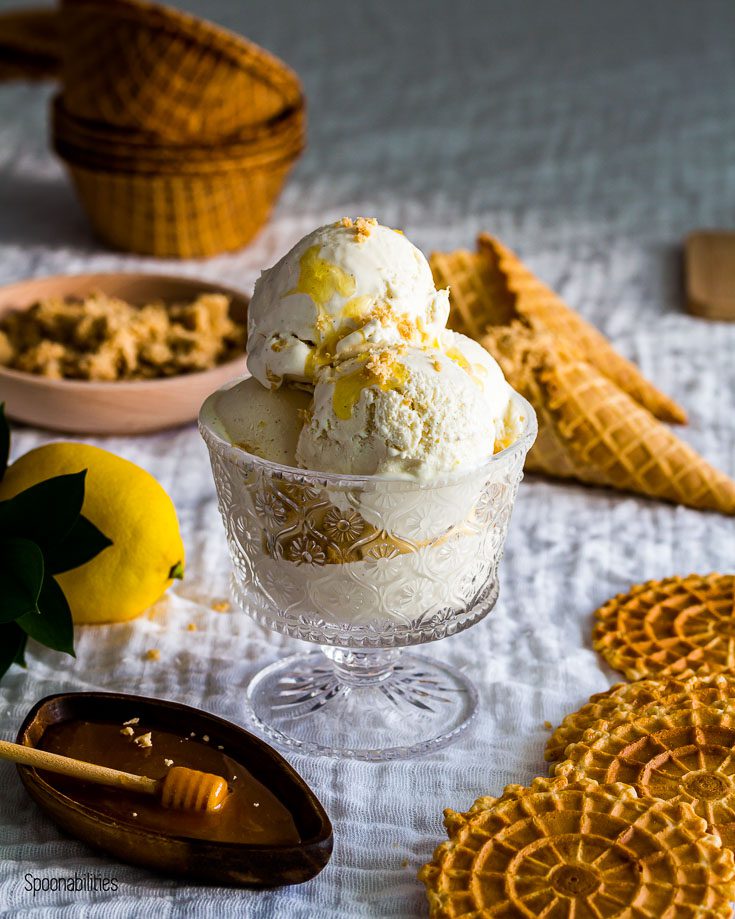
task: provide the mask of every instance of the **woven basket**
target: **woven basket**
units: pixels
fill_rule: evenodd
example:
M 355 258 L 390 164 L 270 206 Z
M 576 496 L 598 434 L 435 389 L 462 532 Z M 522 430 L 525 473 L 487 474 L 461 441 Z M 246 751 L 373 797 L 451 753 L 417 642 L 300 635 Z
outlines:
M 147 132 L 173 144 L 215 142 L 271 120 L 301 105 L 302 93 L 298 78 L 286 65 L 260 47 L 235 34 L 175 10 L 137 0 L 62 0 L 61 30 L 64 50 L 62 71 L 65 105 L 70 115 L 140 132 Z
M 303 106 L 283 114 L 280 118 L 254 128 L 233 140 L 207 145 L 170 145 L 158 143 L 148 135 L 128 135 L 115 129 L 106 131 L 105 126 L 75 118 L 66 112 L 63 99 L 60 95 L 54 101 L 52 109 L 52 146 L 63 158 L 92 169 L 108 172 L 145 172 L 199 174 L 259 167 L 273 161 L 293 158 L 302 151 L 305 143 L 305 115 Z
M 128 251 L 160 257 L 184 258 L 203 257 L 240 248 L 251 240 L 267 220 L 295 158 L 295 157 L 206 174 L 112 172 L 93 169 L 67 158 L 65 162 L 77 189 L 81 203 L 98 235 L 111 246 Z
M 216 154 L 225 147 L 233 156 L 249 154 L 254 149 L 275 149 L 289 142 L 295 135 L 302 140 L 305 134 L 305 106 L 303 100 L 291 108 L 282 110 L 279 115 L 267 121 L 254 124 L 232 136 L 212 142 L 199 138 L 186 144 L 166 142 L 154 134 L 111 126 L 105 123 L 77 117 L 69 112 L 64 95 L 60 93 L 54 97 L 51 108 L 51 122 L 53 134 L 67 142 L 83 148 L 99 150 L 101 154 L 108 154 L 134 157 L 143 154 L 164 159 L 189 157 L 195 155 L 205 158 Z
M 57 11 L 52 9 L 25 9 L 0 13 L 0 80 L 11 79 L 42 79 L 58 74 L 60 67 L 61 51 L 59 37 L 59 17 Z

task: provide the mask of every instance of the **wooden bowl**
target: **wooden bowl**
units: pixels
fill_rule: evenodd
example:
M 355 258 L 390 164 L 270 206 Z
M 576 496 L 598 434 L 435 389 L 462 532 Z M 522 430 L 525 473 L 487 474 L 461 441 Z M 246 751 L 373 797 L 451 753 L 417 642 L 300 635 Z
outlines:
M 199 736 L 208 735 L 213 743 L 222 744 L 231 758 L 246 765 L 252 775 L 270 789 L 291 813 L 302 841 L 298 844 L 268 845 L 217 842 L 161 833 L 137 826 L 134 819 L 117 819 L 80 802 L 55 787 L 34 768 L 18 765 L 19 776 L 29 794 L 44 812 L 64 831 L 120 860 L 168 874 L 206 880 L 211 883 L 245 886 L 270 886 L 301 883 L 317 875 L 329 861 L 333 843 L 331 822 L 314 793 L 283 757 L 263 741 L 239 727 L 214 715 L 177 703 L 118 693 L 87 692 L 54 694 L 40 701 L 31 709 L 18 732 L 17 743 L 37 747 L 47 728 L 70 719 L 122 723 L 134 714 L 153 727 L 186 735 L 193 731 Z
M 181 425 L 194 420 L 204 399 L 223 384 L 246 371 L 245 354 L 241 357 L 205 371 L 152 380 L 105 382 L 51 379 L 38 375 L 0 367 L 0 402 L 4 402 L 8 416 L 18 421 L 53 430 L 87 434 L 140 434 Z M 170 302 L 193 299 L 205 292 L 222 292 L 231 298 L 231 315 L 239 322 L 245 322 L 248 298 L 242 293 L 212 282 L 187 278 L 131 273 L 110 273 L 57 276 L 27 280 L 0 288 L 0 315 L 15 309 L 23 309 L 42 299 L 50 297 L 82 297 L 94 290 L 140 305 L 156 299 Z

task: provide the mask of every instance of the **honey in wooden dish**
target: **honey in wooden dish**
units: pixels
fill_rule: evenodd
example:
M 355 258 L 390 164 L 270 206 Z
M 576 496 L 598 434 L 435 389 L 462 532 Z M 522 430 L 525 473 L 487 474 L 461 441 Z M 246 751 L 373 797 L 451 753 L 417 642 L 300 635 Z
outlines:
M 209 736 L 182 736 L 146 725 L 143 719 L 132 719 L 125 724 L 70 720 L 50 726 L 44 733 L 38 745 L 40 749 L 160 780 L 174 764 L 222 776 L 228 781 L 230 793 L 223 807 L 215 813 L 193 812 L 164 808 L 156 797 L 81 781 L 39 770 L 49 784 L 81 804 L 127 824 L 133 823 L 140 828 L 173 836 L 182 836 L 214 841 L 268 846 L 299 844 L 300 838 L 292 814 L 270 790 L 251 775 L 245 765 L 234 760 Z

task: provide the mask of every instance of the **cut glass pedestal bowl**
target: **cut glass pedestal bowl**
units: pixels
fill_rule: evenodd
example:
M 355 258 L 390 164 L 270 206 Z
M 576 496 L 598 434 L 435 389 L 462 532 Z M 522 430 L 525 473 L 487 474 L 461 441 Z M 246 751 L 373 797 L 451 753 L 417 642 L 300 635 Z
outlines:
M 480 621 L 494 606 L 498 593 L 498 569 L 526 454 L 536 436 L 536 419 L 531 405 L 515 394 L 524 427 L 515 443 L 490 458 L 483 466 L 428 483 L 374 476 L 337 475 L 293 468 L 266 461 L 232 445 L 222 434 L 211 397 L 202 408 L 199 427 L 207 444 L 234 569 L 233 582 L 236 601 L 257 623 L 319 647 L 276 662 L 256 675 L 247 691 L 257 726 L 280 745 L 308 752 L 375 760 L 397 758 L 435 749 L 453 740 L 469 723 L 477 707 L 476 690 L 464 675 L 438 659 L 402 651 L 406 647 L 452 636 Z

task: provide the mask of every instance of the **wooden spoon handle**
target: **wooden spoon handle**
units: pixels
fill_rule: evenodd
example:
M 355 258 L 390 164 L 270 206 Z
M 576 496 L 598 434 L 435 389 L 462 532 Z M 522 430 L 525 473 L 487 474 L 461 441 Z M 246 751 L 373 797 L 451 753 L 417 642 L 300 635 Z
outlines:
M 159 782 L 148 777 L 136 775 L 41 750 L 36 748 L 0 740 L 0 758 L 14 762 L 83 780 L 105 785 L 124 788 L 138 792 L 150 794 L 157 794 L 159 787 Z

